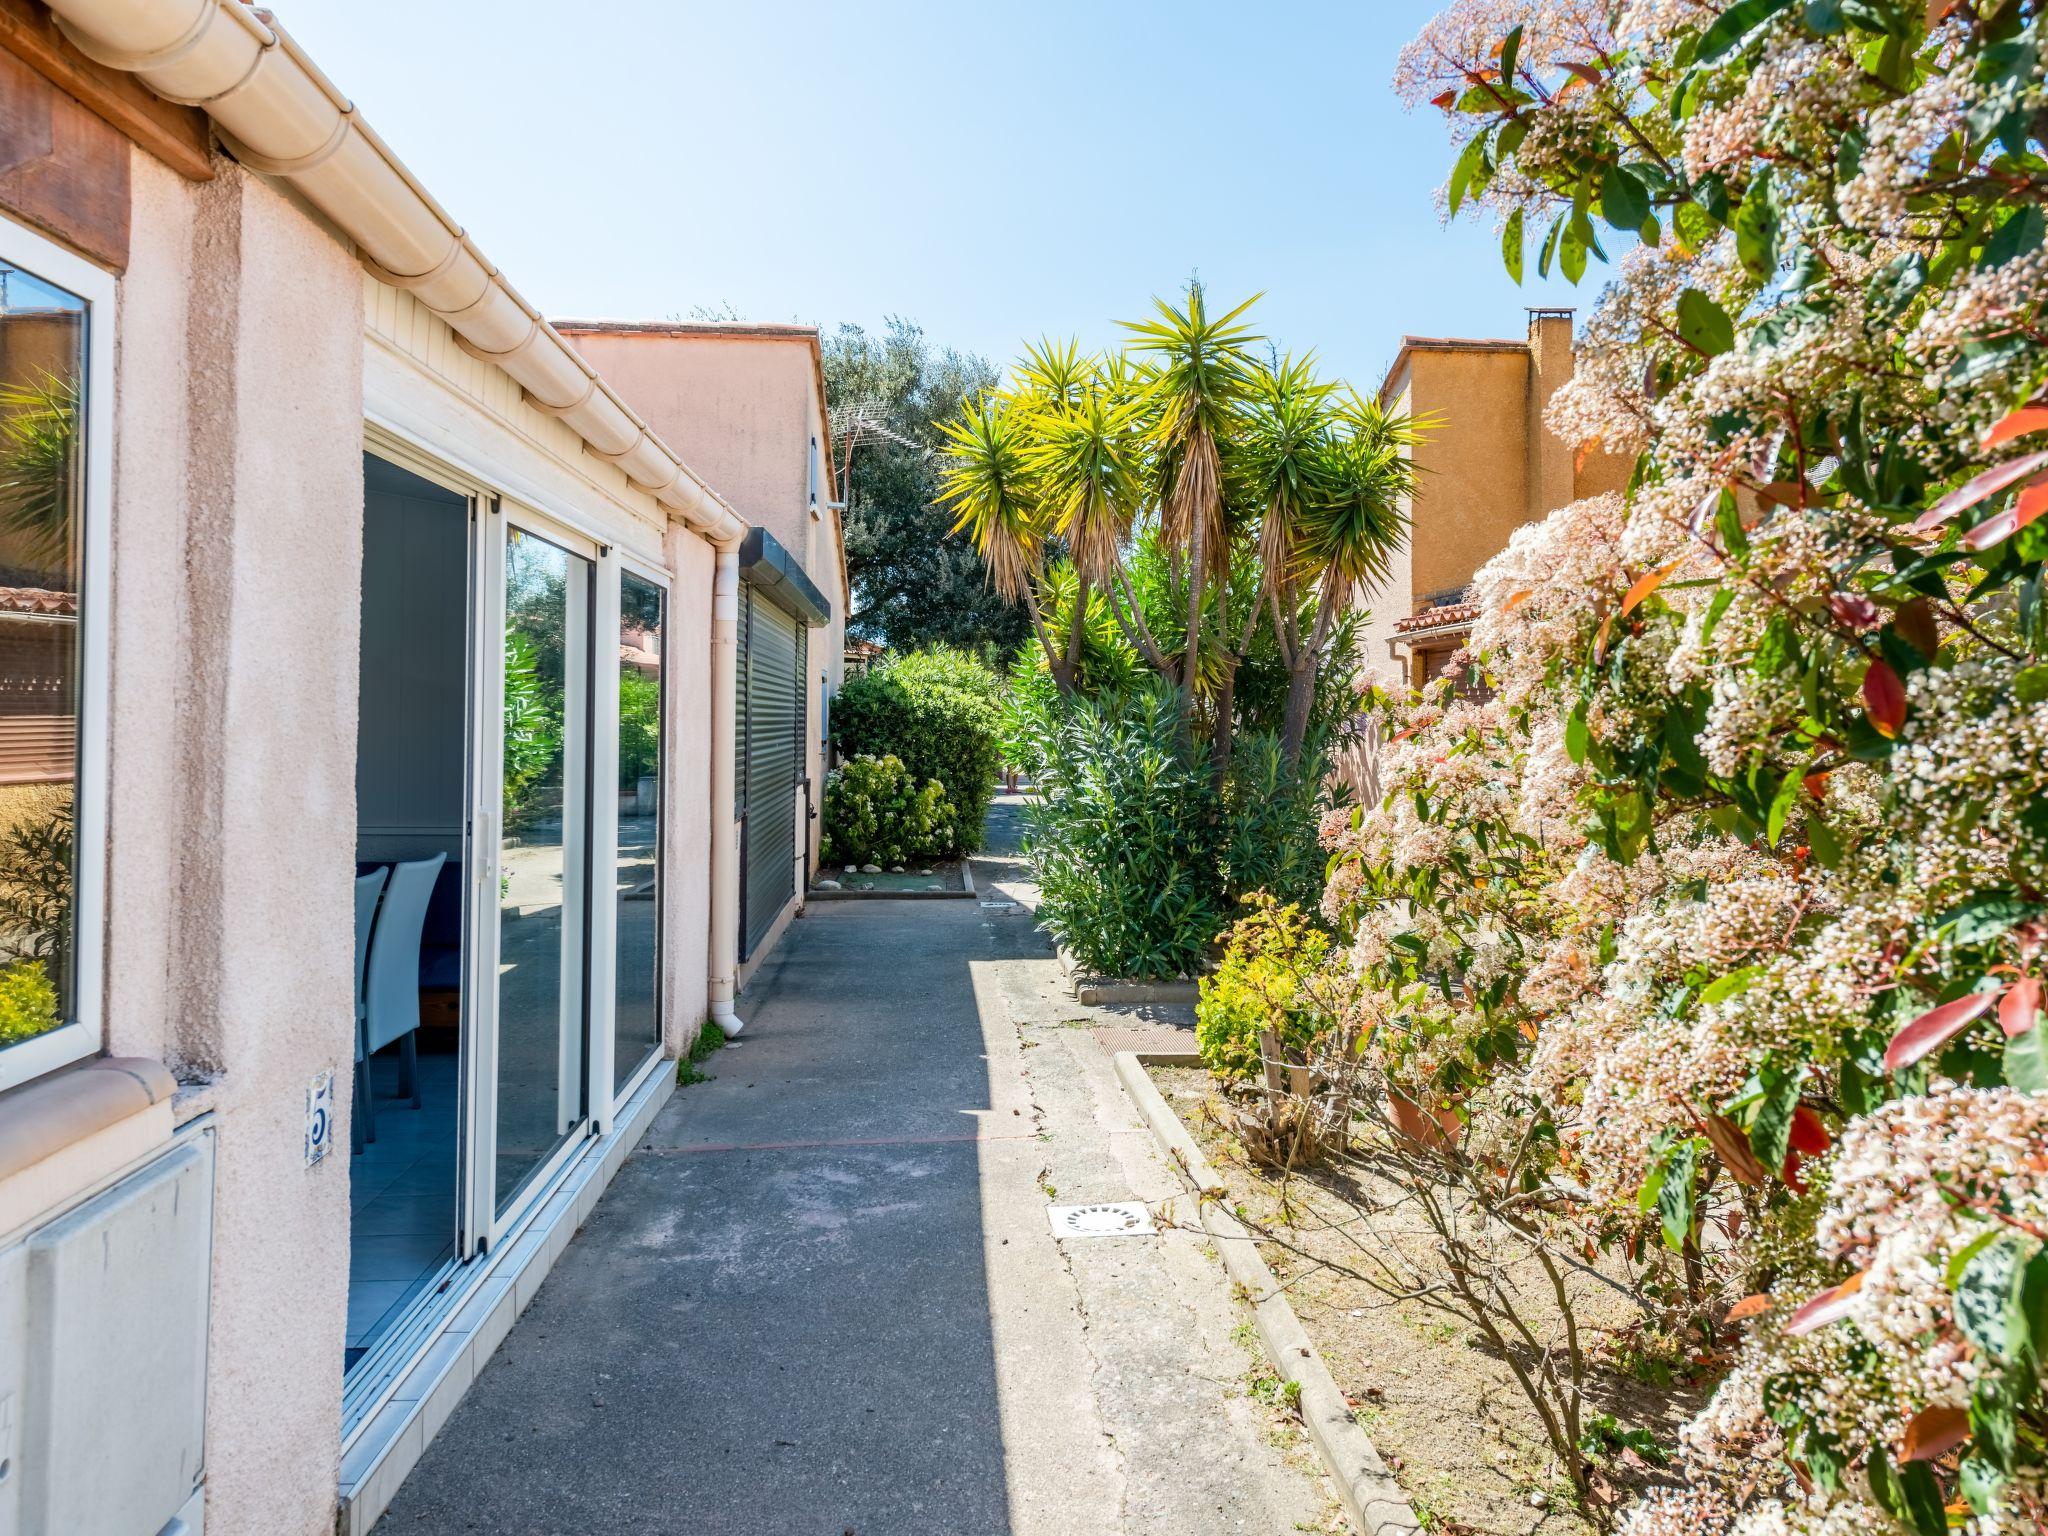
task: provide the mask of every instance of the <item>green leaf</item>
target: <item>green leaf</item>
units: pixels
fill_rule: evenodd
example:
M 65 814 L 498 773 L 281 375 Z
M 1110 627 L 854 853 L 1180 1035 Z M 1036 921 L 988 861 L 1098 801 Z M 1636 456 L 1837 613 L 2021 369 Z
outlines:
M 1776 270 L 1780 219 L 1770 173 L 1767 166 L 1752 181 L 1733 219 L 1739 259 L 1746 270 L 1759 281 L 1767 281 Z
M 1957 1287 L 1963 1273 L 1974 1258 L 2000 1236 L 2000 1229 L 1995 1227 L 1988 1228 L 1952 1256 L 1945 1270 L 1944 1284 L 1952 1291 Z
M 2001 1231 L 1964 1265 L 1953 1288 L 1953 1310 L 1957 1325 L 1967 1338 L 1999 1360 L 2011 1359 L 2028 1340 L 2027 1318 L 2022 1307 L 2022 1283 L 2028 1263 L 2040 1246 L 2037 1241 L 2015 1232 Z
M 1751 964 L 1727 973 L 1708 985 L 1701 993 L 1699 999 L 1701 1006 L 1710 1006 L 1721 1002 L 1745 990 L 1765 971 L 1766 967 L 1760 964 Z
M 1785 8 L 1791 0 L 1740 0 L 1721 13 L 1701 36 L 1695 54 L 1696 63 L 1704 65 L 1710 63 L 1728 51 L 1760 25 Z
M 1518 285 L 1522 282 L 1524 254 L 1524 210 L 1518 206 L 1511 213 L 1503 230 L 1502 243 L 1502 252 L 1505 268 L 1511 277 Z
M 2048 663 L 2039 663 L 2020 669 L 2014 676 L 2012 685 L 2015 696 L 2022 703 L 2032 705 L 2048 701 Z
M 1538 258 L 1538 276 L 1547 278 L 1560 240 L 1562 231 L 1569 215 L 1560 213 L 1550 227 Z
M 1846 851 L 1839 837 L 1817 809 L 1810 809 L 1807 818 L 1808 844 L 1815 858 L 1823 868 L 1834 870 L 1840 866 Z
M 1778 787 L 1769 805 L 1766 820 L 1766 838 L 1771 847 L 1776 847 L 1782 835 L 1783 829 L 1803 790 L 1802 776 L 1796 771 L 1788 772 Z
M 1671 1153 L 1662 1186 L 1656 1197 L 1656 1206 L 1666 1246 L 1675 1252 L 1682 1251 L 1692 1231 L 1694 1219 L 1696 1174 L 1699 1146 L 1697 1139 L 1690 1139 L 1677 1145 Z
M 1559 262 L 1561 273 L 1568 281 L 1576 285 L 1584 275 L 1587 263 L 1587 252 L 1590 241 L 1590 227 L 1581 214 L 1568 220 L 1560 243 Z
M 1716 527 L 1721 536 L 1724 548 L 1731 557 L 1739 560 L 1747 554 L 1749 546 L 1747 531 L 1743 528 L 1738 507 L 1733 494 L 1723 491 L 1719 499 L 1715 517 Z
M 1500 76 L 1503 83 L 1511 86 L 1517 69 L 1518 55 L 1524 31 L 1523 26 L 1518 24 L 1508 32 L 1502 46 L 1500 61 Z
M 2016 924 L 2039 914 L 2043 908 L 2006 891 L 1995 891 L 1974 898 L 1942 914 L 1941 924 L 1950 930 L 1950 938 L 1955 944 L 1972 945 L 2003 934 Z
M 1768 1072 L 1764 1074 L 1764 1093 L 1749 1128 L 1749 1140 L 1758 1160 L 1766 1170 L 1774 1174 L 1785 1166 L 1788 1154 L 1790 1134 L 1794 1113 L 1798 1105 L 1804 1069 L 1787 1072 Z
M 1602 217 L 1613 227 L 1624 232 L 1633 233 L 1638 231 L 1649 214 L 1650 206 L 1647 193 L 1642 183 L 1624 166 L 1616 165 L 1608 168 L 1603 176 L 1600 197 Z
M 2043 242 L 2045 225 L 2043 211 L 2038 204 L 2029 203 L 2020 208 L 2000 225 L 1985 244 L 1979 264 L 1982 269 L 1992 269 L 2039 249 Z
M 1677 305 L 1678 329 L 1686 343 L 1710 357 L 1729 351 L 1734 347 L 1734 324 L 1720 305 L 1699 288 L 1687 287 L 1680 294 Z
M 1468 141 L 1455 164 L 1448 185 L 1449 211 L 1455 216 L 1473 184 L 1474 178 L 1483 172 L 1487 135 L 1481 132 Z
M 2007 1083 L 2012 1087 L 2026 1093 L 2048 1093 L 2048 1029 L 2038 1024 L 2006 1042 L 2003 1059 L 2003 1070 Z
M 1574 763 L 1584 763 L 1591 746 L 1591 735 L 1583 707 L 1576 710 L 1569 716 L 1565 727 L 1564 742 L 1569 756 Z

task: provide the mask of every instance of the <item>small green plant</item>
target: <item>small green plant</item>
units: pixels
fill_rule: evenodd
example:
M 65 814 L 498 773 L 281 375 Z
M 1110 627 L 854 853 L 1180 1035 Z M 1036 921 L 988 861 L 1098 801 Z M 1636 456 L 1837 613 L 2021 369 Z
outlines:
M 1304 1050 L 1334 1022 L 1312 1000 L 1302 980 L 1326 964 L 1331 940 L 1295 905 L 1282 906 L 1263 895 L 1250 898 L 1251 913 L 1230 929 L 1224 955 L 1213 975 L 1202 978 L 1196 1018 L 1196 1044 L 1207 1067 L 1218 1076 L 1249 1079 L 1261 1071 L 1261 1033 L 1272 1029 L 1284 1046 Z
M 956 836 L 943 786 L 935 778 L 917 782 L 900 759 L 893 756 L 857 757 L 828 775 L 824 798 L 822 852 L 826 863 L 893 865 L 938 856 L 955 844 Z
M 1654 1435 L 1646 1429 L 1624 1427 L 1610 1414 L 1602 1413 L 1590 1418 L 1580 1437 L 1579 1446 L 1581 1453 L 1590 1459 L 1606 1461 L 1625 1451 L 1631 1451 L 1650 1464 L 1662 1465 L 1669 1459 Z
M 0 1047 L 11 1045 L 45 1033 L 61 1024 L 57 991 L 42 960 L 34 959 L 18 960 L 0 970 Z
M 677 1079 L 680 1087 L 710 1080 L 710 1075 L 700 1070 L 700 1064 L 725 1046 L 727 1038 L 721 1027 L 714 1021 L 706 1020 L 688 1051 L 678 1062 Z

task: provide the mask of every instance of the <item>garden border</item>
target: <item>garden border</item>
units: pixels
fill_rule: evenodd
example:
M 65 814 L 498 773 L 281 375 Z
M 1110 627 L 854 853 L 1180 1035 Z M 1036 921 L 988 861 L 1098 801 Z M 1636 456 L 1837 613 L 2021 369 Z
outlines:
M 1387 1468 L 1298 1319 L 1285 1292 L 1241 1222 L 1208 1192 L 1223 1187 L 1220 1179 L 1149 1075 L 1145 1067 L 1202 1065 L 1199 1056 L 1176 1052 L 1117 1052 L 1114 1059 L 1116 1074 L 1164 1153 L 1195 1186 L 1200 1225 L 1215 1243 L 1228 1276 L 1246 1293 L 1269 1363 L 1282 1380 L 1298 1383 L 1300 1417 L 1338 1491 L 1339 1497 L 1360 1536 L 1414 1536 L 1423 1529 L 1398 1482 Z
M 1057 958 L 1065 983 L 1078 1002 L 1087 1006 L 1107 1006 L 1144 1004 L 1193 1007 L 1199 1002 L 1199 984 L 1195 981 L 1147 981 L 1098 976 L 1083 970 L 1075 956 L 1062 944 L 1056 944 Z
M 961 887 L 949 890 L 897 891 L 835 889 L 820 889 L 815 882 L 806 891 L 806 901 L 859 901 L 898 900 L 921 901 L 974 899 L 978 896 L 971 868 L 972 855 L 962 855 L 959 864 Z

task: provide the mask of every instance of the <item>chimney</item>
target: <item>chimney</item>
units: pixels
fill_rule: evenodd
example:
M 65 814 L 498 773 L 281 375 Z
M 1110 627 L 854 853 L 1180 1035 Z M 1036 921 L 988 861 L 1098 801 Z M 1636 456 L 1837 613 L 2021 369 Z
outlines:
M 1544 423 L 1543 412 L 1553 392 L 1572 376 L 1574 364 L 1574 311 L 1569 308 L 1531 308 L 1527 310 L 1529 362 L 1525 438 L 1527 461 L 1527 518 L 1534 522 L 1574 499 L 1574 455 L 1572 447 L 1553 435 Z

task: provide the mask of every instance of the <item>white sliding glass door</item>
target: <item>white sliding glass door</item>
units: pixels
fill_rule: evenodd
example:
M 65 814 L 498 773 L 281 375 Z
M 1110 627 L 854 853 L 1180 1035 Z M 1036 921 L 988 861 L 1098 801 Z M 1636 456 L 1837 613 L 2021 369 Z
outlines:
M 585 539 L 519 510 L 494 511 L 484 546 L 485 696 L 499 706 L 482 711 L 476 747 L 480 768 L 475 840 L 486 857 L 477 860 L 476 991 L 483 1010 L 473 1075 L 477 1147 L 472 1197 L 481 1228 L 497 1235 L 588 1129 L 590 1109 L 593 739 L 599 551 Z

